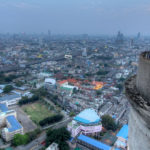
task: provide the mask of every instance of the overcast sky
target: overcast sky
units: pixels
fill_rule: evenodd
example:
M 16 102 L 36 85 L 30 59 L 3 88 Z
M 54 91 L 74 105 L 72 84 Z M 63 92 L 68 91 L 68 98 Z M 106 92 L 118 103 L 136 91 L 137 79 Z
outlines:
M 24 32 L 31 33 L 36 32 L 38 33 L 43 32 L 47 32 L 49 28 L 53 34 L 61 34 L 63 33 L 68 34 L 85 34 L 83 33 L 92 34 L 115 34 L 119 30 L 125 34 L 136 34 L 139 32 L 146 35 L 150 35 L 150 0 L 0 0 L 0 33 L 5 32 Z

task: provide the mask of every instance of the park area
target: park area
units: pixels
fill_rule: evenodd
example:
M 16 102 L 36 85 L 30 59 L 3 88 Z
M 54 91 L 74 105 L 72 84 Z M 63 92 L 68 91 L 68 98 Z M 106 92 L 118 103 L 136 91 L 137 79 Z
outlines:
M 31 120 L 37 124 L 39 124 L 40 121 L 48 117 L 50 117 L 56 114 L 54 113 L 50 110 L 49 110 L 48 106 L 47 106 L 41 102 L 34 102 L 36 103 L 29 104 L 22 106 L 22 108 L 26 114 L 30 117 Z

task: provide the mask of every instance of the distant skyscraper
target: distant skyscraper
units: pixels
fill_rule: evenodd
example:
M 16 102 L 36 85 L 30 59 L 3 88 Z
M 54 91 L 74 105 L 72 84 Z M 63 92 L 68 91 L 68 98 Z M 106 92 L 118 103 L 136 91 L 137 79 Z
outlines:
M 83 48 L 82 55 L 83 57 L 87 57 L 87 49 L 85 48 Z
M 124 36 L 123 35 L 119 30 L 116 38 L 116 43 L 118 44 L 122 44 L 124 41 Z
M 134 43 L 134 40 L 132 38 L 130 41 L 130 47 L 132 47 Z
M 48 38 L 50 41 L 51 37 L 51 32 L 52 31 L 48 30 Z
M 137 39 L 140 39 L 140 35 L 141 36 L 140 32 L 138 32 L 137 37 Z

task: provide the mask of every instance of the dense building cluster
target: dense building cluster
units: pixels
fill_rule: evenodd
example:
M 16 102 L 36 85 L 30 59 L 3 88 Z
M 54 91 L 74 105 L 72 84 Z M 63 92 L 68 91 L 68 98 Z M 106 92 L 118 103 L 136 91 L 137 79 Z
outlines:
M 7 129 L 2 130 L 2 135 L 6 134 L 6 130 L 9 133 L 10 126 L 16 125 L 16 130 L 12 130 L 14 134 L 20 133 L 21 134 L 30 132 L 39 127 L 43 131 L 49 128 L 59 128 L 66 125 L 73 139 L 69 144 L 74 148 L 81 148 L 87 146 L 90 150 L 90 146 L 94 149 L 104 149 L 103 146 L 107 149 L 111 149 L 118 148 L 126 150 L 128 146 L 128 117 L 130 105 L 124 94 L 124 81 L 130 76 L 136 74 L 138 57 L 141 52 L 149 48 L 149 38 L 131 37 L 125 37 L 120 31 L 116 37 L 106 36 L 72 35 L 68 35 L 22 34 L 0 34 L 0 104 L 5 103 L 9 109 L 13 108 L 17 113 L 17 115 L 11 115 L 7 116 L 7 111 L 5 112 L 4 123 Z M 108 116 L 108 123 L 110 120 L 110 126 L 103 126 L 103 116 Z M 55 116 L 63 116 L 62 119 L 55 119 L 52 123 L 51 118 L 55 118 Z M 54 147 L 61 148 L 56 141 L 52 141 Z M 46 139 L 42 138 L 38 143 L 42 148 L 41 144 Z M 149 58 L 149 54 L 145 53 L 143 57 Z M 114 129 L 110 134 L 109 129 Z M 13 136 L 8 139 L 13 141 Z M 7 141 L 6 136 L 2 137 Z M 98 144 L 92 145 L 93 142 Z M 43 125 L 39 125 L 41 121 Z

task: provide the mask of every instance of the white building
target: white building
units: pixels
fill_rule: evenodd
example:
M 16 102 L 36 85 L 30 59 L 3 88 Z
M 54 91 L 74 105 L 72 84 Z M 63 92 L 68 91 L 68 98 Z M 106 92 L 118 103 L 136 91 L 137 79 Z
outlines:
M 68 124 L 67 129 L 71 132 L 71 136 L 74 137 L 76 137 L 79 133 L 83 133 L 84 135 L 95 134 L 101 132 L 102 128 L 101 120 L 100 118 L 95 111 L 96 110 L 89 108 L 91 109 L 86 109 L 81 112 L 76 116 L 75 116 L 73 121 Z
M 51 85 L 56 85 L 56 80 L 52 78 L 45 78 L 45 83 Z
M 12 104 L 17 104 L 20 99 L 21 99 L 21 95 L 17 94 L 13 94 L 9 95 L 6 95 L 2 97 L 0 97 L 0 103 L 6 103 L 7 106 L 14 105 Z
M 7 127 L 2 129 L 2 137 L 7 141 L 9 141 L 13 139 L 14 135 L 20 133 L 18 134 L 23 134 L 23 128 L 19 122 L 17 120 L 14 115 L 10 115 L 6 117 L 6 125 Z
M 72 55 L 65 55 L 64 58 L 68 59 L 72 59 Z
M 58 145 L 58 144 L 53 142 L 48 148 L 45 149 L 47 150 L 59 150 Z
M 6 126 L 6 127 L 2 129 L 2 137 L 6 140 L 4 141 L 9 141 L 13 139 L 14 135 L 18 133 L 23 134 L 23 128 L 19 122 L 17 121 L 16 116 L 16 112 L 13 110 L 8 110 L 7 106 L 5 106 L 7 105 L 3 103 L 1 104 L 0 105 L 0 127 Z

